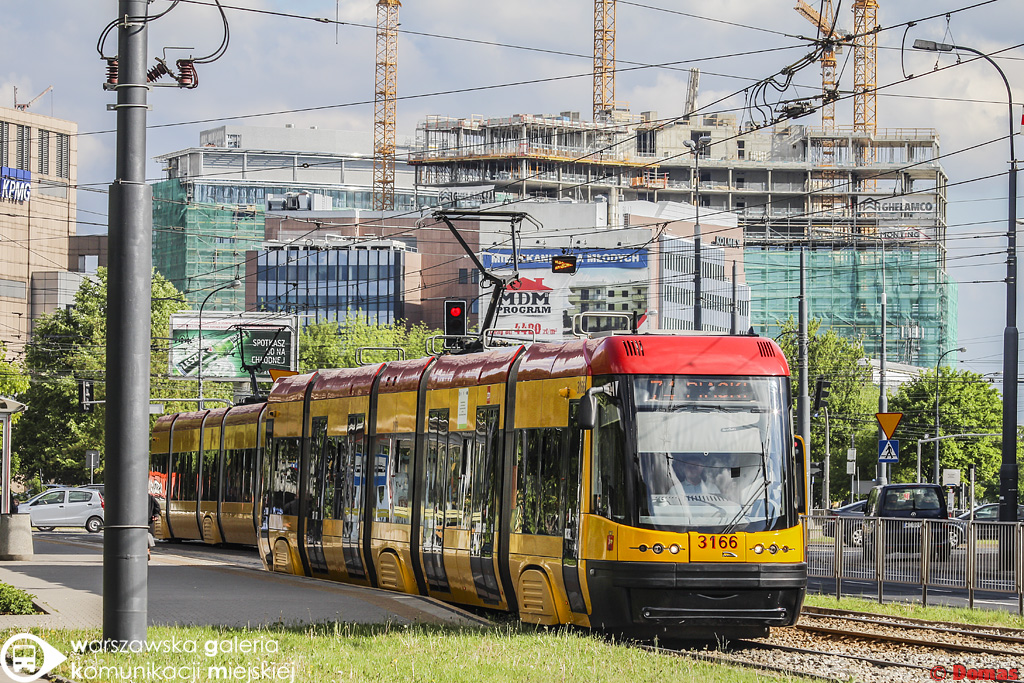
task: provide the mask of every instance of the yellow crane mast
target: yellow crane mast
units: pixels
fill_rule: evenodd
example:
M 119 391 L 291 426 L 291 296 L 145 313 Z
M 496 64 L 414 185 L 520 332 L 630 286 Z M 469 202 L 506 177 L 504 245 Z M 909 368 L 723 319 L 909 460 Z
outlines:
M 837 93 L 836 70 L 836 50 L 833 46 L 826 48 L 821 57 L 823 104 L 821 108 L 822 120 L 822 126 L 827 132 L 835 129 L 835 107 L 834 100 Z M 818 39 L 840 39 L 833 31 L 834 15 L 832 1 L 826 0 L 822 3 L 823 15 L 814 9 L 803 0 L 797 0 L 797 5 L 793 8 L 818 28 Z
M 855 82 L 854 105 L 854 130 L 874 136 L 877 130 L 876 106 L 877 68 L 877 17 L 878 3 L 874 0 L 855 0 L 853 5 L 855 42 L 854 47 L 854 78 Z
M 834 188 L 842 180 L 841 175 L 836 169 L 836 139 L 832 136 L 835 132 L 835 100 L 838 94 L 836 78 L 836 46 L 828 42 L 821 56 L 822 82 L 822 136 L 811 140 L 820 157 L 815 161 L 823 169 L 812 174 L 812 211 L 819 215 L 841 211 L 845 209 L 844 197 L 834 193 Z M 818 28 L 818 40 L 836 40 L 840 37 L 833 31 L 834 15 L 832 0 L 822 0 L 822 15 L 803 0 L 798 0 L 794 9 Z
M 615 22 L 616 0 L 595 0 L 594 33 L 594 66 L 593 113 L 594 121 L 610 120 L 615 107 Z
M 395 164 L 397 77 L 397 35 L 400 0 L 377 0 L 377 13 L 374 125 L 374 166 L 373 170 L 374 206 L 375 210 L 393 210 L 395 206 L 394 186 Z

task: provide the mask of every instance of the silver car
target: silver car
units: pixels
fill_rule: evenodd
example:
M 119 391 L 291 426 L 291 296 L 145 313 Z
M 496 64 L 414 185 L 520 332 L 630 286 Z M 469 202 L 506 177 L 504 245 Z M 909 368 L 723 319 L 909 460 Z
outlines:
M 42 531 L 49 531 L 57 527 L 83 527 L 91 533 L 98 533 L 104 526 L 104 500 L 100 491 L 86 488 L 58 488 L 46 491 L 21 504 L 19 511 L 29 513 L 32 526 Z

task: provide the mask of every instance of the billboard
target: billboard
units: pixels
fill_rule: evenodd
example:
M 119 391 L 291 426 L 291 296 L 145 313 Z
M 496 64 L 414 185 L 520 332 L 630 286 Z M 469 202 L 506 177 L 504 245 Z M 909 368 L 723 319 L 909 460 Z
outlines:
M 211 313 L 203 315 L 201 332 L 198 316 L 188 313 L 171 316 L 171 351 L 169 355 L 169 377 L 183 379 L 201 377 L 205 379 L 226 380 L 249 380 L 249 367 L 255 368 L 257 379 L 270 381 L 269 370 L 296 370 L 297 361 L 297 317 L 289 315 L 250 313 Z
M 502 297 L 495 326 L 535 334 L 538 340 L 556 340 L 572 334 L 572 318 L 576 314 L 584 312 L 645 313 L 649 308 L 649 287 L 648 250 L 644 248 L 573 250 L 576 257 L 576 272 L 552 272 L 552 257 L 563 257 L 563 250 L 548 248 L 526 248 L 518 252 L 521 279 L 507 290 Z M 491 249 L 481 253 L 482 264 L 489 270 L 501 271 L 510 267 L 512 255 L 509 249 Z M 607 320 L 589 324 L 590 330 L 623 326 L 621 321 Z M 489 299 L 491 288 L 481 288 L 481 298 L 485 302 Z

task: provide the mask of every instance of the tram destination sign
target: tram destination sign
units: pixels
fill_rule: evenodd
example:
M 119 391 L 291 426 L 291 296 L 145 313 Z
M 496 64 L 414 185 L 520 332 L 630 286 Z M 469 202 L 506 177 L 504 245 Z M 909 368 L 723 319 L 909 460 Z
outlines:
M 296 367 L 297 318 L 290 315 L 261 314 L 229 315 L 213 313 L 203 315 L 201 333 L 198 317 L 192 314 L 174 315 L 171 320 L 171 349 L 169 361 L 170 378 L 185 379 L 242 380 L 249 379 L 249 367 L 255 366 L 257 379 L 270 382 L 270 370 L 294 371 Z

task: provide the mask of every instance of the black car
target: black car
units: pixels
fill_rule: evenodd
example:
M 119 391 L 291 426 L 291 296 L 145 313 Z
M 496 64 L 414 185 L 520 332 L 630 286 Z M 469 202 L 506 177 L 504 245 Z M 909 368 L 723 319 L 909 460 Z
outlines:
M 828 516 L 822 521 L 822 532 L 824 536 L 835 538 L 837 523 L 841 526 L 843 533 L 843 543 L 857 547 L 862 546 L 863 537 L 862 524 L 860 520 L 864 515 L 867 500 L 862 500 L 826 511 Z M 837 522 L 836 517 L 853 517 L 858 519 L 841 523 Z
M 922 526 L 921 520 L 948 520 L 948 512 L 942 487 L 935 484 L 891 484 L 873 487 L 867 499 L 863 524 L 863 544 L 862 549 L 865 559 L 873 559 L 880 527 L 885 529 L 885 552 L 921 552 Z M 934 525 L 930 549 L 937 559 L 948 559 L 952 546 L 949 532 Z
M 951 530 L 950 542 L 954 548 L 965 542 L 972 512 L 968 511 L 957 516 L 954 520 L 956 524 Z M 974 522 L 999 522 L 999 504 L 992 503 L 977 507 L 974 511 Z M 992 524 L 981 524 L 976 526 L 976 538 L 980 540 L 997 538 L 998 525 Z M 1017 522 L 1024 521 L 1024 505 L 1019 505 L 1017 509 Z

